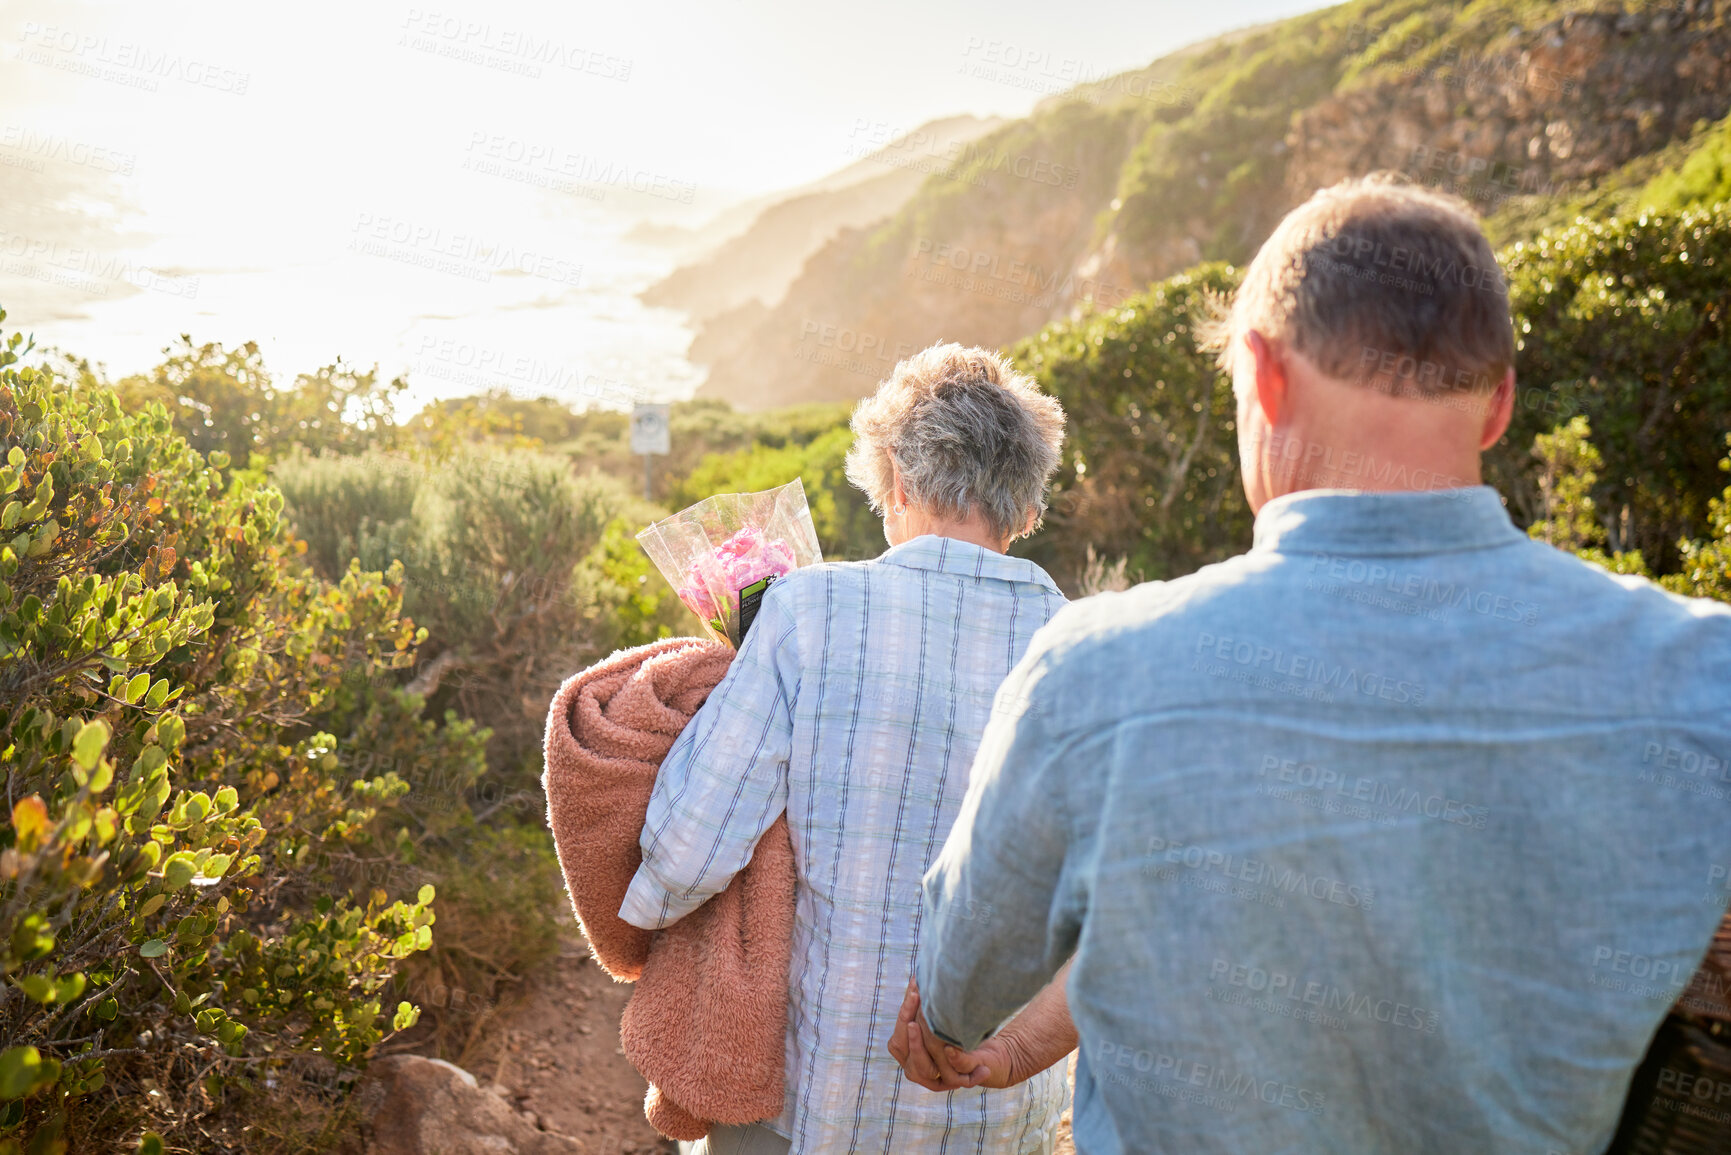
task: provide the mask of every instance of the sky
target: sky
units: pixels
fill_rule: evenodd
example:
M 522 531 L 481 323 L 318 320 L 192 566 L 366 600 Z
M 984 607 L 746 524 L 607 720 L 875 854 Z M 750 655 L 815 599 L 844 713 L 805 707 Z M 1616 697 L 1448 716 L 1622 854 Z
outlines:
M 676 319 L 637 316 L 623 298 L 663 271 L 654 256 L 620 247 L 619 235 L 636 218 L 693 225 L 747 195 L 795 186 L 844 166 L 894 133 L 951 114 L 1018 116 L 1071 81 L 1134 68 L 1197 39 L 1316 7 L 1307 0 L 1219 0 L 1211 4 L 1102 0 L 1084 9 L 1032 2 L 835 4 L 761 0 L 543 3 L 496 0 L 420 5 L 322 0 L 270 7 L 205 1 L 0 0 L 0 304 L 44 338 L 97 356 L 119 373 L 143 368 L 176 332 L 229 341 L 259 338 L 303 371 L 339 355 L 384 361 L 428 339 L 415 325 L 553 305 L 626 322 L 608 341 L 648 341 L 670 357 L 681 340 Z M 463 266 L 498 244 L 523 252 L 529 272 Z M 613 184 L 551 198 L 547 186 L 599 175 Z M 625 368 L 667 385 L 669 368 Z M 455 253 L 458 269 L 419 268 Z

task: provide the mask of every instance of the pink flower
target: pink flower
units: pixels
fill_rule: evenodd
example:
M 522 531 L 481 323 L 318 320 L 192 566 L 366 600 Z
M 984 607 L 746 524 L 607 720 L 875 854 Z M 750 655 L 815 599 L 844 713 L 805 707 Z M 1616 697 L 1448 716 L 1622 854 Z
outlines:
M 708 555 L 699 557 L 692 565 L 677 592 L 682 601 L 706 622 L 720 622 L 724 631 L 731 635 L 733 621 L 738 613 L 738 592 L 767 577 L 782 577 L 795 569 L 795 554 L 789 543 L 780 539 L 767 539 L 760 529 L 747 526 L 729 536 Z

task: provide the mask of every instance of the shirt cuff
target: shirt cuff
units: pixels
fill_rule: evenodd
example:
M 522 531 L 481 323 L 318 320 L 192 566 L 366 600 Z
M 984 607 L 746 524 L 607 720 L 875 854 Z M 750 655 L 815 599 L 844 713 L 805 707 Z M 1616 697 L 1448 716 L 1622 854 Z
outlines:
M 631 882 L 617 915 L 630 925 L 647 930 L 659 930 L 677 921 L 701 904 L 701 900 L 696 902 L 680 902 L 649 874 L 647 865 L 639 867 Z
M 942 1041 L 963 1051 L 974 1049 L 937 1027 L 934 1022 L 933 1006 L 927 995 L 939 988 L 936 962 L 930 962 L 923 952 L 916 961 L 916 978 L 918 982 L 921 1000 L 921 1016 L 924 1028 Z
M 951 1037 L 932 1025 L 928 1017 L 925 1021 L 925 1028 L 930 1030 L 932 1034 L 945 1043 L 965 1052 L 971 1049 L 962 1044 L 959 1040 Z

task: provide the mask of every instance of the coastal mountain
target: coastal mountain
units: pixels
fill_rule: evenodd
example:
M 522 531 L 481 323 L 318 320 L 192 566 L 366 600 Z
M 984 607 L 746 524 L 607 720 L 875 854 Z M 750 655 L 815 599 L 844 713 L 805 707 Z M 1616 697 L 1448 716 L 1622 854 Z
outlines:
M 695 273 L 658 300 L 690 309 L 701 325 L 690 356 L 710 369 L 700 394 L 752 409 L 863 396 L 903 355 L 940 338 L 1002 347 L 1084 307 L 1109 308 L 1157 280 L 1204 261 L 1245 262 L 1282 214 L 1319 187 L 1372 170 L 1393 170 L 1464 197 L 1483 212 L 1497 244 L 1520 239 L 1564 207 L 1607 196 L 1633 197 L 1650 174 L 1688 163 L 1690 149 L 1716 147 L 1714 125 L 1731 111 L 1731 0 L 1647 2 L 1360 0 L 1209 41 L 1128 72 L 1048 98 L 1030 114 L 948 151 L 947 163 L 883 218 L 842 229 L 814 250 L 783 294 L 699 292 Z
M 641 295 L 646 304 L 682 309 L 702 322 L 754 301 L 767 307 L 777 304 L 810 255 L 844 228 L 865 226 L 886 219 L 914 195 L 928 174 L 944 169 L 961 148 L 1004 123 L 1001 119 L 958 116 L 930 122 L 906 133 L 894 133 L 888 125 L 866 121 L 855 123 L 848 150 L 860 158 L 846 167 L 798 189 L 733 208 L 699 232 L 700 238 L 718 238 L 698 260 L 680 267 Z

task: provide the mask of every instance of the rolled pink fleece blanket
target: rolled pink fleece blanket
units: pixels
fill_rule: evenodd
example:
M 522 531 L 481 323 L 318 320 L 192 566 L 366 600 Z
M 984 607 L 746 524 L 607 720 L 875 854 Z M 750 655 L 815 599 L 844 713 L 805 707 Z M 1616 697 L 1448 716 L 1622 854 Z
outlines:
M 743 1124 L 778 1117 L 783 1107 L 788 973 L 794 916 L 795 861 L 784 814 L 759 841 L 752 860 L 724 891 L 672 926 L 657 933 L 631 927 L 617 913 L 641 860 L 639 839 L 657 769 L 672 743 L 726 672 L 735 651 L 716 642 L 677 637 L 622 651 L 565 681 L 551 701 L 544 744 L 548 821 L 574 910 L 596 960 L 616 980 L 637 982 L 622 1019 L 621 1036 L 626 1056 L 651 1084 L 644 1110 L 657 1131 L 676 1139 L 696 1140 L 707 1134 L 712 1122 Z

